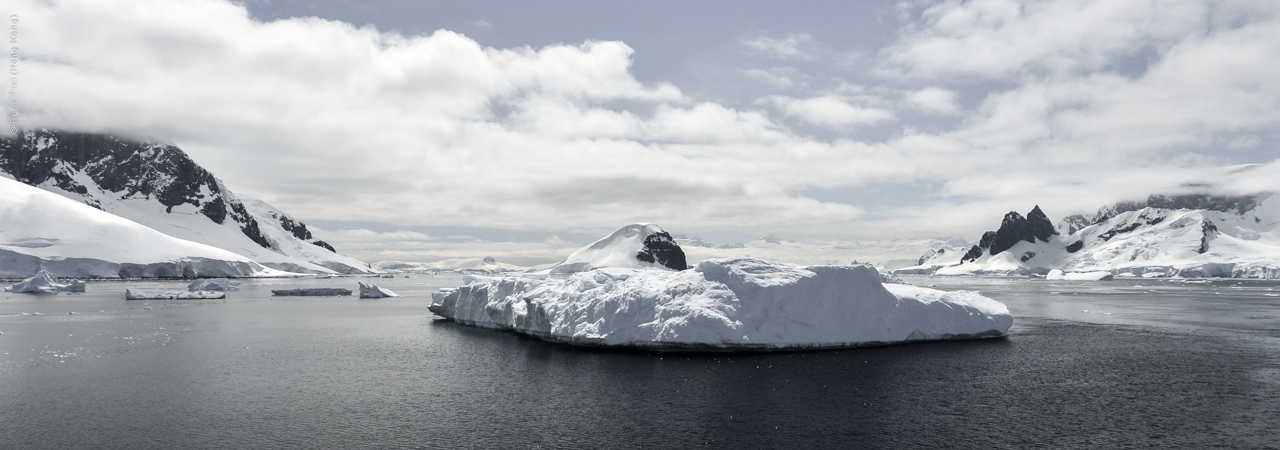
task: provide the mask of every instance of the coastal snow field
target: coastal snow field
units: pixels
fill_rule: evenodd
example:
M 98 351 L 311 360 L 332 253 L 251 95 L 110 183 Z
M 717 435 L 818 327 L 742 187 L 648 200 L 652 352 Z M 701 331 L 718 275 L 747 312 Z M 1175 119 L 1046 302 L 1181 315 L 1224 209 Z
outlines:
M 59 195 L 0 176 L 0 216 L 4 221 L 4 227 L 0 229 L 0 277 L 28 277 L 42 270 L 64 277 L 122 277 L 209 276 L 236 277 L 259 276 L 283 273 L 262 266 L 246 257 L 218 248 L 173 237 L 119 216 L 102 211 Z

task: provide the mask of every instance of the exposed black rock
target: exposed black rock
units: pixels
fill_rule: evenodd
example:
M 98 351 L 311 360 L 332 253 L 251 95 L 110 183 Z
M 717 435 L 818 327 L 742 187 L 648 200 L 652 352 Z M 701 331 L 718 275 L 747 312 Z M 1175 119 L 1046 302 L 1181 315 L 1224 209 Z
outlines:
M 1161 223 L 1166 218 L 1167 212 L 1158 210 L 1147 210 L 1135 217 L 1132 222 L 1125 224 L 1117 224 L 1112 228 L 1098 235 L 1103 241 L 1107 241 L 1117 235 L 1132 232 L 1142 227 Z
M 1020 261 L 1024 263 L 1033 258 L 1036 256 L 1036 252 L 1026 252 L 1020 257 Z
M 324 241 L 320 240 L 309 241 L 312 244 L 324 248 L 332 252 L 336 253 L 336 250 L 331 245 Z
M 997 233 L 993 231 L 986 231 L 980 239 L 976 247 L 986 248 L 990 248 L 993 244 L 996 238 Z
M 1036 240 L 1047 242 L 1050 236 L 1057 234 L 1052 223 L 1037 205 L 1027 215 L 1027 223 L 1031 236 Z M 1028 242 L 1035 242 L 1033 240 Z
M 495 258 L 491 257 L 484 257 L 482 261 L 486 264 L 494 264 L 497 262 Z
M 981 257 L 984 251 L 979 245 L 975 245 L 969 249 L 969 250 L 961 259 L 961 263 L 973 261 Z M 988 232 L 987 234 L 992 234 L 992 232 Z
M 176 206 L 189 204 L 218 225 L 231 218 L 248 238 L 265 248 L 271 248 L 270 242 L 262 235 L 257 222 L 238 200 L 226 200 L 217 178 L 193 161 L 180 148 L 166 144 L 135 141 L 109 135 L 42 130 L 26 130 L 16 136 L 0 138 L 0 170 L 12 175 L 16 180 L 32 185 L 50 184 L 66 191 L 81 194 L 86 204 L 102 209 L 101 202 L 95 195 L 106 194 L 123 199 L 133 198 L 154 199 L 164 205 L 168 213 Z M 79 174 L 86 176 L 94 186 L 86 186 L 76 179 Z
M 1005 251 L 1022 241 L 1031 242 L 1042 241 L 1047 242 L 1051 236 L 1058 234 L 1050 220 L 1037 205 L 1029 213 L 1025 218 L 1014 210 L 1004 216 L 1000 227 L 997 231 L 984 233 L 979 242 L 962 258 L 962 262 L 974 260 L 981 256 L 982 250 L 986 250 L 991 255 L 996 255 Z
M 1206 219 L 1204 219 L 1201 224 L 1202 232 L 1201 244 L 1198 249 L 1198 253 L 1202 254 L 1207 252 L 1209 248 L 1209 241 L 1213 239 L 1219 232 L 1217 228 L 1213 223 Z
M 289 217 L 281 215 L 279 218 L 282 228 L 294 235 L 297 238 L 301 240 L 308 240 L 312 239 L 312 234 L 303 223 L 296 221 Z
M 636 258 L 641 261 L 651 263 L 657 263 L 665 267 L 676 270 L 684 270 L 688 268 L 685 255 L 683 251 L 669 233 L 663 231 L 649 235 L 645 240 L 643 249 L 636 254 Z
M 1083 240 L 1079 240 L 1071 244 L 1066 247 L 1066 251 L 1069 253 L 1074 253 L 1082 249 L 1084 244 Z

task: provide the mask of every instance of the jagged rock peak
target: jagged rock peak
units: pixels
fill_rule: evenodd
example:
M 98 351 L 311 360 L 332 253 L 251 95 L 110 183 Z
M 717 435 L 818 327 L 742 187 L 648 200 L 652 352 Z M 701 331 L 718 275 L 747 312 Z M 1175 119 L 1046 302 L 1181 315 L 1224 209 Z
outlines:
M 1042 241 L 1047 242 L 1051 236 L 1058 234 L 1053 225 L 1044 212 L 1036 205 L 1025 217 L 1015 211 L 1011 211 L 1004 216 L 1000 227 L 997 231 L 984 233 L 978 244 L 971 248 L 962 259 L 962 262 L 973 261 L 980 257 L 984 250 L 991 255 L 996 255 L 1005 251 L 1022 241 L 1031 242 Z

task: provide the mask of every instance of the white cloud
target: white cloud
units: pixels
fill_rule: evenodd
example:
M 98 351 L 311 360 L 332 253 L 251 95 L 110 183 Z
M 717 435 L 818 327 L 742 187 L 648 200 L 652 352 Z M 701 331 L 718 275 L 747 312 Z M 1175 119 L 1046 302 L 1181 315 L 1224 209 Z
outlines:
M 894 114 L 889 110 L 851 105 L 846 99 L 833 95 L 819 97 L 800 99 L 783 96 L 772 96 L 767 99 L 782 111 L 785 115 L 797 117 L 809 123 L 835 128 L 873 124 L 894 119 Z
M 807 33 L 795 33 L 787 35 L 784 39 L 775 39 L 763 36 L 754 39 L 742 41 L 745 46 L 754 52 L 775 58 L 783 59 L 792 58 L 806 60 L 815 57 L 809 48 L 814 39 Z
M 493 25 L 486 20 L 481 19 L 476 21 L 467 22 L 467 24 L 477 28 L 488 29 L 493 29 Z
M 938 2 L 871 61 L 905 78 L 829 80 L 835 88 L 818 90 L 819 76 L 775 68 L 735 73 L 805 92 L 751 103 L 693 98 L 667 82 L 642 82 L 631 71 L 633 49 L 620 41 L 494 49 L 446 29 L 426 36 L 406 36 L 314 18 L 253 21 L 242 7 L 223 1 L 17 1 L 13 9 L 23 18 L 22 98 L 25 125 L 117 132 L 174 140 L 235 190 L 270 202 L 297 217 L 418 225 L 607 232 L 629 222 L 656 222 L 677 233 L 793 231 L 811 236 L 905 237 L 977 232 L 998 225 L 998 217 L 1040 203 L 1051 215 L 1093 209 L 1105 202 L 1176 188 L 1183 181 L 1218 180 L 1220 187 L 1241 190 L 1267 181 L 1251 174 L 1246 181 L 1227 181 L 1205 167 L 1229 162 L 1212 154 L 1224 141 L 1229 148 L 1249 148 L 1280 124 L 1280 27 L 1270 3 L 996 1 Z M 797 190 L 926 181 L 942 188 L 929 199 L 869 215 L 856 198 L 829 204 L 791 194 Z M 338 247 L 418 253 L 368 259 L 484 257 L 430 236 L 341 234 Z M 802 34 L 743 42 L 752 49 L 775 58 L 812 58 L 812 37 Z M 792 132 L 779 117 L 835 129 L 894 128 L 870 143 L 846 138 L 821 139 Z M 898 108 L 955 116 L 954 128 L 920 133 L 932 127 L 900 122 Z M 1114 70 L 1130 57 L 1147 54 L 1139 69 Z M 959 92 L 982 101 L 975 108 L 959 108 Z M 529 252 L 562 250 L 557 243 L 538 243 Z
M 932 87 L 923 89 L 907 94 L 905 98 L 908 103 L 914 107 L 926 112 L 935 114 L 948 115 L 959 113 L 958 96 L 956 92 L 940 88 Z
M 901 71 L 923 77 L 950 74 L 965 74 L 986 77 L 1016 77 L 1027 73 L 1074 74 L 1107 68 L 1119 59 L 1139 56 L 1145 50 L 1163 51 L 1185 39 L 1198 39 L 1231 26 L 1244 18 L 1269 15 L 1277 8 L 1274 2 L 1178 0 L 1156 1 L 1142 0 L 1036 1 L 1026 0 L 979 0 L 967 2 L 946 1 L 933 4 L 920 12 L 920 22 L 904 29 L 903 39 L 884 50 L 891 72 Z

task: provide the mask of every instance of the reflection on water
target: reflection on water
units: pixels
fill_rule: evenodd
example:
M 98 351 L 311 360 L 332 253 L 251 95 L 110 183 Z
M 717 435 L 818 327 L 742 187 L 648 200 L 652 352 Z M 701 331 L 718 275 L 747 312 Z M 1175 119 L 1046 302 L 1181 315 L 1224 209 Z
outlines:
M 576 348 L 435 319 L 426 309 L 429 291 L 457 284 L 459 277 L 420 277 L 376 280 L 405 298 L 270 298 L 270 288 L 355 285 L 354 279 L 253 281 L 224 301 L 124 302 L 123 289 L 181 287 L 180 282 L 94 283 L 84 295 L 31 296 L 7 294 L 0 306 L 0 447 L 257 448 L 477 448 L 780 447 L 1065 447 L 1149 446 L 1162 447 L 1265 447 L 1279 441 L 1280 357 L 1274 284 L 1225 282 L 1189 285 L 1127 279 L 1110 284 L 991 279 L 916 278 L 915 284 L 981 291 L 1008 304 L 1018 320 L 1009 339 L 919 344 L 836 351 L 707 354 L 628 352 Z

